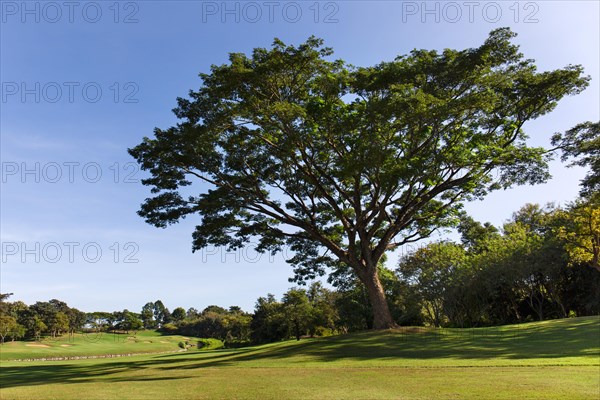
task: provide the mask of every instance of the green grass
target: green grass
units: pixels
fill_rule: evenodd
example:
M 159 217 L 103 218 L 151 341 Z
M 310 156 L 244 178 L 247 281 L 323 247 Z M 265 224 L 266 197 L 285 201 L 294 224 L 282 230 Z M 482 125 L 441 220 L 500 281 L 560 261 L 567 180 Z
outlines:
M 22 341 L 8 342 L 0 346 L 0 360 L 5 361 L 23 359 L 30 359 L 85 356 L 118 355 L 145 353 L 176 352 L 181 350 L 177 343 L 188 340 L 190 344 L 197 345 L 198 340 L 209 340 L 211 344 L 203 349 L 208 350 L 218 347 L 221 342 L 214 339 L 203 339 L 191 338 L 178 335 L 166 335 L 153 331 L 142 331 L 135 334 L 121 334 L 109 333 L 75 334 L 74 336 L 64 335 L 55 339 L 46 338 L 38 342 L 28 341 Z
M 369 399 L 559 399 L 596 399 L 600 393 L 600 318 L 592 317 L 559 320 L 515 326 L 470 330 L 453 329 L 436 331 L 426 329 L 371 332 L 310 340 L 294 341 L 233 350 L 193 351 L 169 354 L 157 354 L 108 359 L 92 359 L 51 362 L 2 362 L 0 399 L 131 399 L 180 398 L 331 399 L 346 398 Z

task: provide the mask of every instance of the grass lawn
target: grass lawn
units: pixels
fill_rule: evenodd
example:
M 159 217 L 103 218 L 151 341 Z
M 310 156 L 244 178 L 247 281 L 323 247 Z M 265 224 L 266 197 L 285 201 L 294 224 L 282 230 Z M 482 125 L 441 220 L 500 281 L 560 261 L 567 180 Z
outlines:
M 437 331 L 423 329 L 371 332 L 318 339 L 287 342 L 234 350 L 191 351 L 171 354 L 152 354 L 118 358 L 24 362 L 2 361 L 0 399 L 128 399 L 185 398 L 208 399 L 222 398 L 289 399 L 541 399 L 595 399 L 600 397 L 600 317 L 548 321 L 515 326 L 469 330 L 452 329 Z M 31 348 L 32 353 L 50 348 Z M 143 341 L 128 346 L 144 346 Z
M 174 335 L 163 335 L 154 331 L 142 331 L 135 334 L 94 333 L 88 334 L 75 334 L 74 336 L 64 335 L 55 339 L 46 338 L 39 342 L 23 341 L 8 342 L 0 347 L 0 360 L 5 361 L 19 359 L 30 359 L 64 357 L 93 356 L 146 353 L 175 352 L 181 350 L 177 343 L 188 340 L 190 344 L 197 344 L 198 339 Z

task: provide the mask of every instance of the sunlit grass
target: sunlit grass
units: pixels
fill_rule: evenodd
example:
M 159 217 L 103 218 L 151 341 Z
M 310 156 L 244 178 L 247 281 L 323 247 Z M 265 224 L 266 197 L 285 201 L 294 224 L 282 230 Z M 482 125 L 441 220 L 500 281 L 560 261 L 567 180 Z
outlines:
M 178 345 L 181 341 L 196 345 L 198 339 L 175 335 L 164 335 L 154 331 L 143 331 L 135 333 L 96 333 L 65 335 L 55 338 L 45 338 L 39 341 L 20 341 L 8 342 L 0 346 L 0 360 L 5 361 L 19 359 L 31 359 L 88 356 L 113 355 L 121 355 L 143 353 L 176 352 L 182 350 Z
M 191 351 L 181 353 L 134 356 L 115 359 L 94 359 L 53 362 L 1 362 L 2 386 L 0 399 L 80 399 L 196 398 L 317 399 L 356 398 L 361 399 L 461 399 L 465 398 L 480 399 L 586 399 L 597 398 L 600 391 L 600 318 L 592 317 L 560 320 L 514 326 L 468 330 L 403 329 L 392 331 L 370 332 L 319 339 L 286 342 L 233 350 Z

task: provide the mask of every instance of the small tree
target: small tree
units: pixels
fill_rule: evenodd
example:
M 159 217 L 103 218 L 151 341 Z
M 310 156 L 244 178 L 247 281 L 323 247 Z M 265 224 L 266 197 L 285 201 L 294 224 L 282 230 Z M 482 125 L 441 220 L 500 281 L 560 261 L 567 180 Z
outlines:
M 14 317 L 5 315 L 0 315 L 0 344 L 4 343 L 6 337 L 16 330 L 18 325 L 16 320 Z
M 172 319 L 175 323 L 180 322 L 186 318 L 186 313 L 185 309 L 181 307 L 178 307 L 174 309 L 171 315 Z
M 153 313 L 156 324 L 160 327 L 163 323 L 167 322 L 165 320 L 165 316 L 168 311 L 161 300 L 158 300 L 154 302 L 153 307 Z
M 268 294 L 267 297 L 259 297 L 256 303 L 251 325 L 252 329 L 252 337 L 254 341 L 259 343 L 266 342 L 271 342 L 281 340 L 289 337 L 289 331 L 285 320 L 285 316 L 282 303 L 277 301 L 272 294 Z
M 201 313 L 195 308 L 194 307 L 190 307 L 186 312 L 186 318 L 189 319 L 195 319 L 199 317 Z
M 74 308 L 69 308 L 66 314 L 68 318 L 69 331 L 72 335 L 76 331 L 81 330 L 84 326 L 86 322 L 87 317 L 86 313 Z
M 18 323 L 17 323 L 9 333 L 9 335 L 13 341 L 24 337 L 26 333 L 26 328 L 22 325 Z
M 226 331 L 226 339 L 230 345 L 232 341 L 243 342 L 247 342 L 250 340 L 251 330 L 252 315 L 247 313 L 243 312 L 241 308 L 237 306 L 230 306 L 223 318 L 223 324 Z
M 147 302 L 142 308 L 140 316 L 143 323 L 145 329 L 150 329 L 155 327 L 156 323 L 153 317 L 154 317 L 154 303 L 150 302 Z
M 125 309 L 121 314 L 121 319 L 118 325 L 118 328 L 125 331 L 128 335 L 130 331 L 138 332 L 137 331 L 143 328 L 143 324 L 141 320 L 133 313 Z
M 444 321 L 447 292 L 452 283 L 452 278 L 458 270 L 464 268 L 466 263 L 466 255 L 464 249 L 459 245 L 449 242 L 440 242 L 430 244 L 401 259 L 399 264 L 398 271 L 404 280 L 414 281 L 425 311 L 428 320 L 434 327 L 440 327 Z
M 70 326 L 68 317 L 65 313 L 61 312 L 57 312 L 54 317 L 49 328 L 51 331 L 53 337 L 60 336 L 64 333 L 68 331 Z
M 306 334 L 312 321 L 312 308 L 305 290 L 301 289 L 291 289 L 283 295 L 283 307 L 285 316 L 291 331 L 298 341 L 304 333 Z
M 41 334 L 48 329 L 45 323 L 36 315 L 33 319 L 31 327 L 32 332 L 34 337 L 37 342 L 41 339 Z
M 337 323 L 339 318 L 335 303 L 337 297 L 337 293 L 323 287 L 323 285 L 317 281 L 312 283 L 307 291 L 307 296 L 311 305 L 312 313 L 309 329 L 309 333 L 313 336 L 316 334 L 318 329 L 326 329 L 332 332 L 337 329 Z

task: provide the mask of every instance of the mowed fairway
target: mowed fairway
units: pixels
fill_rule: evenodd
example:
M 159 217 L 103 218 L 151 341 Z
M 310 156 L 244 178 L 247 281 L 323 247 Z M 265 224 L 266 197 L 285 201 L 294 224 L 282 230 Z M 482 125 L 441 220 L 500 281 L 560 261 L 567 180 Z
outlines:
M 18 341 L 6 343 L 0 347 L 0 360 L 30 359 L 49 358 L 71 358 L 83 356 L 123 355 L 144 353 L 177 352 L 182 349 L 177 345 L 181 341 L 196 345 L 198 339 L 174 335 L 166 336 L 154 331 L 143 331 L 136 334 L 93 333 L 87 334 L 76 334 L 72 336 L 64 335 L 55 339 L 47 338 L 39 342 L 24 342 Z
M 468 330 L 450 329 L 439 331 L 420 329 L 373 332 L 273 344 L 235 350 L 191 351 L 171 354 L 154 354 L 117 358 L 58 361 L 2 362 L 0 399 L 136 399 L 177 398 L 211 399 L 218 398 L 289 399 L 516 399 L 595 399 L 600 397 L 600 318 L 592 317 L 558 320 L 514 326 Z

